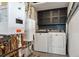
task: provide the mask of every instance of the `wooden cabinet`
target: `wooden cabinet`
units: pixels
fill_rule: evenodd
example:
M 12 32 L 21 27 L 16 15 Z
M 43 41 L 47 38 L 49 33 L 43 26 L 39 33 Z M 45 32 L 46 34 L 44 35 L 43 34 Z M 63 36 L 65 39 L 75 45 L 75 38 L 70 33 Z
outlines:
M 58 54 L 65 55 L 66 53 L 66 37 L 65 33 L 36 33 L 35 39 L 34 48 L 36 51 L 40 51 L 45 52 Z
M 43 24 L 47 23 L 44 21 L 48 20 L 49 22 L 47 24 L 53 23 L 51 24 L 55 23 L 59 24 L 60 23 L 59 20 L 60 20 L 64 21 L 63 20 L 65 21 L 67 16 L 67 8 L 58 8 L 60 9 L 55 9 L 42 11 L 38 11 L 38 24 L 41 25 L 43 25 L 39 22 L 44 20 Z M 59 18 L 61 17 L 65 17 L 63 19 Z M 62 22 L 62 23 L 63 23 L 64 22 Z
M 61 29 L 58 27 L 65 27 L 66 22 L 67 18 L 67 8 L 57 8 L 59 9 L 46 10 L 42 11 L 38 11 L 38 21 L 39 29 L 51 29 L 55 30 L 53 29 L 58 30 L 65 30 L 65 28 L 61 28 Z M 58 25 L 60 26 L 57 26 Z

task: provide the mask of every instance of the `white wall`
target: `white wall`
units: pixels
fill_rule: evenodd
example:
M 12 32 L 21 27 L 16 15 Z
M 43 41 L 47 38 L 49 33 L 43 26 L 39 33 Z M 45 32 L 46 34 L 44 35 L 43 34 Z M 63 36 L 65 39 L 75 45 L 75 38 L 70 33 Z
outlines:
M 68 50 L 69 52 L 69 56 L 75 57 L 78 56 L 79 58 L 79 9 L 76 13 L 75 15 L 74 13 L 74 15 L 71 19 L 69 23 L 69 33 L 68 31 L 69 35 L 69 46 Z

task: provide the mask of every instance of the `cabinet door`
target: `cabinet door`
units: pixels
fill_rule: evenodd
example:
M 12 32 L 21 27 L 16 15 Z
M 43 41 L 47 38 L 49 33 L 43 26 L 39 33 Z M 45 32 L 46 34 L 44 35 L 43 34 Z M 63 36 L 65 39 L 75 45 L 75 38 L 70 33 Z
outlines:
M 42 44 L 43 46 L 43 34 L 41 33 L 39 33 L 39 37 L 35 39 L 37 40 L 39 45 L 37 46 L 39 50 L 37 51 L 43 51 L 44 46 L 43 48 Z
M 47 44 L 47 48 L 48 52 L 47 50 L 48 53 L 52 53 L 52 44 L 53 38 L 52 37 L 52 33 L 49 33 L 48 35 Z
M 64 44 L 63 37 L 57 34 L 55 34 L 54 36 L 53 34 L 53 39 L 52 46 L 56 48 L 63 48 L 63 42 Z
M 62 35 L 58 34 L 53 34 L 53 38 L 52 45 L 52 53 L 61 54 L 63 54 L 64 50 L 64 45 L 65 47 L 64 42 L 64 40 Z
M 47 37 L 46 33 L 40 33 L 36 34 L 34 45 L 34 49 L 37 51 L 47 52 Z
M 48 40 L 47 36 L 48 38 L 47 33 L 43 33 L 42 32 L 41 37 L 40 41 L 42 42 L 39 42 L 41 45 L 40 51 L 45 52 L 47 52 L 47 38 Z
M 39 44 L 41 37 L 40 39 L 40 35 L 41 34 L 37 33 L 35 35 L 34 45 L 34 49 L 35 51 L 39 51 L 40 46 L 40 42 Z

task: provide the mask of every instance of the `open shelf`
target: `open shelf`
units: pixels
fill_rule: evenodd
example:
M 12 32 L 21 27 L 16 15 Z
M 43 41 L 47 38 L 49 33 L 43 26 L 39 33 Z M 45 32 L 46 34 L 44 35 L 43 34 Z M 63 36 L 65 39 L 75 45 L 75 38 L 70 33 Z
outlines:
M 51 27 L 51 29 L 60 30 L 60 29 L 65 30 L 66 23 L 67 19 L 67 8 L 60 8 L 56 9 L 49 10 L 43 11 L 39 11 L 38 14 L 38 24 L 39 28 L 44 29 L 42 28 L 46 29 L 44 28 L 48 29 L 46 28 L 50 29 Z
M 52 10 L 52 16 L 59 16 L 58 11 L 58 9 L 54 9 L 56 10 Z

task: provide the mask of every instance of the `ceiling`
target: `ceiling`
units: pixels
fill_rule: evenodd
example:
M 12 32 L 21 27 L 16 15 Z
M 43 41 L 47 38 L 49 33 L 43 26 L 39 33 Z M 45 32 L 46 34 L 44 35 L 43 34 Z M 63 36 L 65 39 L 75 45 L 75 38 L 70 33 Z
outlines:
M 69 2 L 41 2 L 37 3 L 33 3 L 33 5 L 36 9 L 38 11 L 51 9 L 60 8 L 64 7 L 68 7 Z

